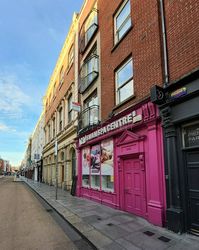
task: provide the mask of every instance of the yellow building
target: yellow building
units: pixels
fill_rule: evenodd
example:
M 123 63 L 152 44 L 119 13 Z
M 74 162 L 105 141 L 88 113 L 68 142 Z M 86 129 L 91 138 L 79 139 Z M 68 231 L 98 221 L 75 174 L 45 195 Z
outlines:
M 78 102 L 78 74 L 77 70 L 78 60 L 78 54 L 77 50 L 78 42 L 78 37 L 77 33 L 78 25 L 78 15 L 74 14 L 71 26 L 58 59 L 51 77 L 49 83 L 44 100 L 45 124 L 44 128 L 45 132 L 45 145 L 43 151 L 43 181 L 51 185 L 55 185 L 57 176 L 58 186 L 68 190 L 72 189 L 71 188 L 73 178 L 77 175 L 76 162 L 76 148 L 75 139 L 77 135 L 77 112 L 73 110 L 72 106 L 73 102 Z M 58 154 L 57 175 L 56 174 L 56 167 L 55 144 L 57 140 Z

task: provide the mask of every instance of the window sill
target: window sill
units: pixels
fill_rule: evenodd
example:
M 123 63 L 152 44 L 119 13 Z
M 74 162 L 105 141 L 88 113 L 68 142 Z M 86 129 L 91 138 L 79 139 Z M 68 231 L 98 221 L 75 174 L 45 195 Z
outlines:
M 133 95 L 131 96 L 122 102 L 118 104 L 113 107 L 113 111 L 114 111 L 122 106 L 128 102 L 132 100 L 137 96 Z
M 132 24 L 129 28 L 124 34 L 119 41 L 115 44 L 111 50 L 111 52 L 112 54 L 115 50 L 120 44 L 129 33 L 132 29 L 133 27 L 133 26 Z

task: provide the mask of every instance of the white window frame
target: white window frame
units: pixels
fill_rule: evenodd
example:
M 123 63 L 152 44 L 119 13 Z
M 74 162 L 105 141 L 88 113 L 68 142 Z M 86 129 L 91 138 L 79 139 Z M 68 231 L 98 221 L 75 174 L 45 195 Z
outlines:
M 116 101 L 116 105 L 117 105 L 123 102 L 127 99 L 134 95 L 134 82 L 133 80 L 134 74 L 132 74 L 132 77 L 131 77 L 120 86 L 118 88 L 118 77 L 117 79 L 118 72 L 120 72 L 131 60 L 132 62 L 132 73 L 133 71 L 133 59 L 132 57 L 130 58 L 126 61 L 116 70 L 115 75 L 115 85 Z M 119 96 L 119 91 L 122 87 L 126 86 L 129 82 L 132 82 L 132 87 L 133 91 L 131 95 L 126 98 L 126 99 L 122 101 L 121 102 L 119 97 L 118 94 Z
M 74 95 L 70 94 L 67 101 L 68 101 L 68 123 L 72 122 L 73 118 L 72 114 L 73 114 L 72 110 L 73 112 L 72 106 L 73 96 Z M 71 100 L 71 108 L 70 105 L 70 98 Z M 70 116 L 70 120 L 69 118 Z
M 130 0 L 125 0 L 119 9 L 114 17 L 114 44 L 116 44 L 121 40 L 123 36 L 119 39 L 118 36 L 118 30 L 122 30 L 121 29 L 124 25 L 130 18 L 131 21 L 131 11 L 125 20 L 123 22 L 119 28 L 117 30 L 116 24 L 116 20 L 117 18 L 120 14 L 128 2 L 130 2 Z M 129 28 L 131 27 L 132 23 L 131 24 Z M 125 36 L 126 31 L 124 34 Z M 128 32 L 128 29 L 127 30 Z

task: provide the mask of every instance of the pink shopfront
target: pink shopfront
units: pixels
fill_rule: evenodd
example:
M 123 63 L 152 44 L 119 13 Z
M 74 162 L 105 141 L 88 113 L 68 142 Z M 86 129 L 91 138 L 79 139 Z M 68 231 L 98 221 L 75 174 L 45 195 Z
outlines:
M 159 115 L 156 106 L 150 102 L 137 105 L 133 110 L 129 109 L 112 118 L 104 124 L 94 130 L 82 135 L 78 139 L 78 173 L 77 196 L 84 197 L 98 202 L 145 218 L 150 222 L 156 225 L 163 226 L 165 221 L 165 188 L 164 175 L 163 152 L 162 132 Z

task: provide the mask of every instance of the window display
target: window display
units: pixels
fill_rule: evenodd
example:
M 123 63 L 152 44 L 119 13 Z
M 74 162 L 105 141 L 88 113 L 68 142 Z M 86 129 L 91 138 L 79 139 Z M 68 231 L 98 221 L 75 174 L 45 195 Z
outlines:
M 113 153 L 113 139 L 109 139 L 101 142 L 101 145 L 95 145 L 91 147 L 87 147 L 82 150 L 82 183 L 83 187 L 92 187 L 90 188 L 106 191 L 113 192 L 114 190 L 114 181 L 113 160 L 114 160 Z
M 91 148 L 87 147 L 83 149 L 82 154 L 82 185 L 85 187 L 89 187 L 90 183 L 90 149 Z
M 91 167 L 91 186 L 92 188 L 96 188 L 99 189 L 100 187 L 100 145 L 96 145 L 91 147 L 91 157 L 90 161 Z
M 102 190 L 113 191 L 114 187 L 113 174 L 113 141 L 112 139 L 110 140 L 111 139 L 102 141 L 101 146 L 101 170 L 102 186 Z

